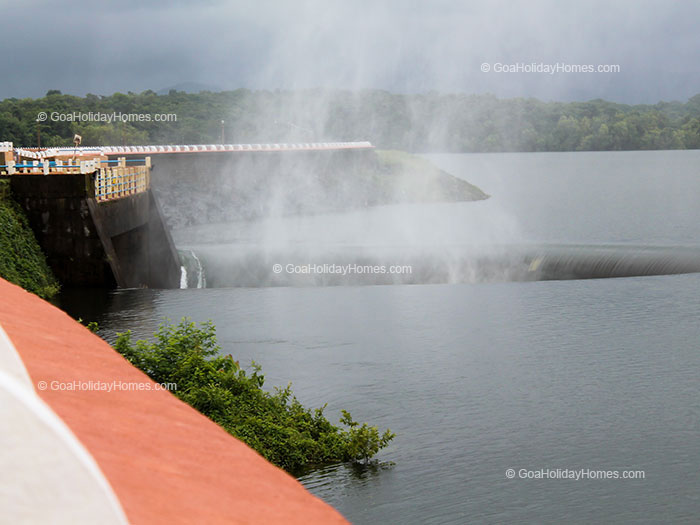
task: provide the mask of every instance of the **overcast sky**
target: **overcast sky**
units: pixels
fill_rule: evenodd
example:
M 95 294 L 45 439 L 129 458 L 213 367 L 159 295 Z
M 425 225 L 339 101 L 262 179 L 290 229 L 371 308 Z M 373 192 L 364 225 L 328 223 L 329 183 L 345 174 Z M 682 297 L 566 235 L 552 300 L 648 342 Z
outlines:
M 381 88 L 399 92 L 439 91 L 444 92 L 491 93 L 501 97 L 530 96 L 546 100 L 584 100 L 600 98 L 629 103 L 685 100 L 700 91 L 700 3 L 689 1 L 530 1 L 292 0 L 125 0 L 110 2 L 78 0 L 48 1 L 42 0 L 0 1 L 2 11 L 0 97 L 42 97 L 49 88 L 78 95 L 162 89 L 184 83 L 198 83 L 218 89 L 320 87 Z M 619 65 L 620 73 L 495 73 L 500 64 L 518 64 Z M 484 62 L 492 69 L 482 73 Z

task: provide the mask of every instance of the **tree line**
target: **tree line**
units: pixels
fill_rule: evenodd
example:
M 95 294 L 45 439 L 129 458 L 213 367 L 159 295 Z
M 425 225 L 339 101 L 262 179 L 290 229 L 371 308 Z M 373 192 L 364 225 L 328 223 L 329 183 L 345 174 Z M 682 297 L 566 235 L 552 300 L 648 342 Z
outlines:
M 109 96 L 88 95 L 79 97 L 51 90 L 43 98 L 9 98 L 0 102 L 0 139 L 24 146 L 70 146 L 75 133 L 82 135 L 84 145 L 192 144 L 298 142 L 369 140 L 377 147 L 415 152 L 481 152 L 700 149 L 700 93 L 685 102 L 661 102 L 651 105 L 629 105 L 600 100 L 581 102 L 545 102 L 530 98 L 500 99 L 491 95 L 442 94 L 432 92 L 420 94 L 395 94 L 380 90 L 347 91 L 314 89 L 292 91 L 239 89 L 234 91 L 189 93 L 173 90 L 161 96 L 150 90 L 139 93 L 115 93 Z M 176 115 L 168 120 L 156 120 L 155 115 Z

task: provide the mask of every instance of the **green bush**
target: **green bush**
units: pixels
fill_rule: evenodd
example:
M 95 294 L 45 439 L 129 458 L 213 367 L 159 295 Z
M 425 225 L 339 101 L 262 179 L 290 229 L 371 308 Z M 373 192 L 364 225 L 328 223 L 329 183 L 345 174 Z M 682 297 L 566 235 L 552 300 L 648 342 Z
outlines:
M 245 442 L 271 462 L 291 472 L 325 464 L 349 461 L 367 461 L 395 437 L 388 429 L 380 436 L 378 428 L 355 422 L 345 410 L 341 422 L 350 429 L 344 430 L 331 424 L 323 414 L 325 406 L 312 411 L 304 407 L 292 393 L 290 385 L 283 389 L 278 388 L 272 393 L 263 390 L 264 380 L 260 367 L 253 362 L 251 372 L 247 373 L 231 355 L 221 356 L 215 337 L 215 328 L 210 321 L 198 326 L 185 317 L 176 325 L 164 323 L 156 333 L 154 343 L 141 340 L 132 343 L 130 331 L 119 335 L 114 348 L 157 383 L 174 383 L 178 386 L 175 395 L 220 425 L 230 433 Z
M 10 199 L 6 189 L 7 181 L 0 181 L 0 188 L 3 196 L 0 196 L 0 277 L 18 285 L 31 292 L 43 298 L 50 298 L 59 291 L 59 285 L 47 264 L 44 256 L 29 226 L 25 215 L 18 205 Z

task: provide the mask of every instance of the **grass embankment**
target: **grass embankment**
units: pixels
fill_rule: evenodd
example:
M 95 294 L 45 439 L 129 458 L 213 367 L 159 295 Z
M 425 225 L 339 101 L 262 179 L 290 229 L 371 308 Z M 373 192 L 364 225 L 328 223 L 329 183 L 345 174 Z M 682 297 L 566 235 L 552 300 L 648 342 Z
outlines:
M 0 277 L 18 285 L 31 292 L 43 298 L 49 298 L 55 295 L 59 290 L 59 285 L 50 269 L 21 208 L 11 199 L 9 181 L 0 179 Z
M 263 390 L 264 379 L 259 366 L 253 363 L 253 373 L 246 373 L 231 355 L 221 356 L 216 340 L 214 327 L 210 322 L 197 326 L 186 318 L 177 325 L 163 324 L 156 333 L 154 342 L 140 341 L 132 342 L 129 332 L 120 334 L 114 346 L 129 361 L 159 383 L 174 383 L 178 386 L 175 395 L 211 419 L 233 435 L 245 442 L 271 462 L 293 473 L 297 473 L 314 466 L 349 461 L 367 461 L 395 437 L 388 429 L 381 436 L 377 428 L 353 421 L 349 413 L 344 411 L 340 422 L 349 427 L 346 431 L 330 423 L 323 414 L 325 406 L 312 411 L 306 408 L 293 396 L 290 385 L 271 394 Z
M 402 151 L 392 150 L 376 150 L 379 166 L 379 176 L 376 182 L 387 195 L 393 196 L 393 200 L 400 202 L 456 202 L 480 200 L 490 197 L 477 187 L 438 168 L 426 159 Z

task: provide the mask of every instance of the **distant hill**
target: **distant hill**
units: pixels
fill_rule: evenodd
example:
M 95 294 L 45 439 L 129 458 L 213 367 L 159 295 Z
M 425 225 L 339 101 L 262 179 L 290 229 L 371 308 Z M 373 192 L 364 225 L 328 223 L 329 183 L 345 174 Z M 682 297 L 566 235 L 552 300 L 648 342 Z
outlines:
M 170 87 L 164 88 L 156 91 L 156 94 L 161 95 L 167 95 L 172 90 L 176 91 L 195 94 L 203 91 L 218 92 L 222 91 L 221 87 L 210 85 L 194 82 L 183 82 Z
M 161 96 L 151 91 L 103 96 L 89 95 L 78 97 L 53 91 L 41 98 L 6 99 L 0 102 L 0 140 L 26 146 L 36 146 L 40 134 L 42 146 L 70 146 L 75 133 L 82 136 L 84 145 L 123 144 L 209 144 L 221 142 L 223 133 L 226 143 L 282 143 L 367 140 L 380 149 L 422 152 L 575 151 L 682 149 L 700 149 L 700 93 L 685 102 L 661 102 L 651 105 L 628 105 L 599 100 L 565 103 L 520 98 L 500 99 L 492 95 L 444 94 L 433 92 L 418 94 L 399 94 L 376 90 L 248 90 L 217 91 L 215 87 L 194 83 L 183 83 L 164 90 Z M 73 118 L 75 112 L 85 114 L 143 114 L 153 117 L 119 122 Z M 49 117 L 37 123 L 37 115 L 42 113 Z M 54 114 L 72 118 L 53 118 Z

